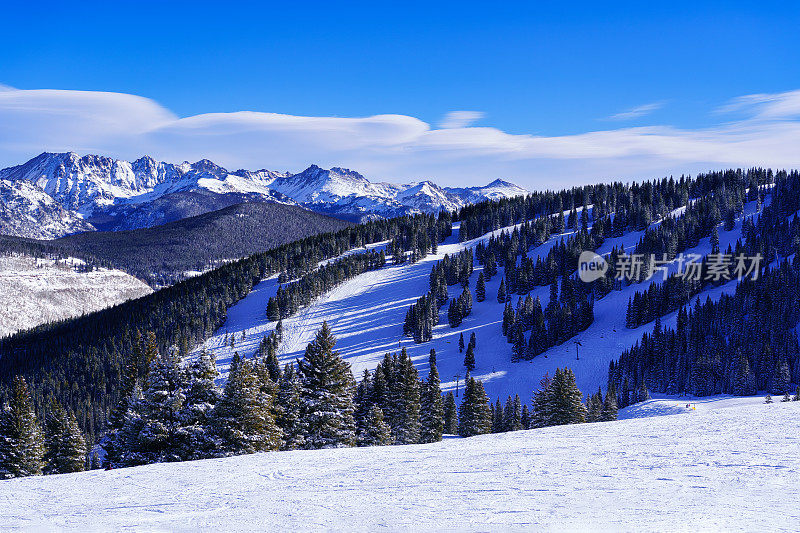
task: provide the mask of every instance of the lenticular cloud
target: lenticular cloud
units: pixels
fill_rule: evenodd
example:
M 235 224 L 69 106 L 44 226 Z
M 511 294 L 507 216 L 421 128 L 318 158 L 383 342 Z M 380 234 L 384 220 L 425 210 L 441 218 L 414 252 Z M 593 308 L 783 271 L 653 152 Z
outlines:
M 265 168 L 296 171 L 313 163 L 354 168 L 374 179 L 403 181 L 432 178 L 449 185 L 466 185 L 497 177 L 510 178 L 531 189 L 617 178 L 644 178 L 723 167 L 763 165 L 777 167 L 800 166 L 800 153 L 795 148 L 800 135 L 800 91 L 740 97 L 716 111 L 739 113 L 738 119 L 710 128 L 691 130 L 662 126 L 614 129 L 561 136 L 510 134 L 493 127 L 471 127 L 472 122 L 485 116 L 478 111 L 450 111 L 437 129 L 412 116 L 391 114 L 362 117 L 314 117 L 255 112 L 211 113 L 180 117 L 151 99 L 123 93 L 57 90 L 20 90 L 0 85 L 0 166 L 15 165 L 43 151 L 73 151 L 133 159 L 145 154 L 167 161 L 212 159 L 230 168 Z

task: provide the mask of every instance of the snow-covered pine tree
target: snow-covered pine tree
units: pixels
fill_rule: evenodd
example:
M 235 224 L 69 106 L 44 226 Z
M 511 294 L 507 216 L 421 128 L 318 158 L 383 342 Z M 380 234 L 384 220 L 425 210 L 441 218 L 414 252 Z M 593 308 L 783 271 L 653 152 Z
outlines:
M 144 389 L 138 399 L 131 403 L 122 432 L 126 438 L 121 460 L 124 465 L 129 466 L 184 460 L 180 453 L 185 450 L 185 437 L 181 416 L 185 401 L 185 390 L 184 375 L 178 365 L 177 354 L 171 352 L 157 358 L 151 362 Z
M 244 360 L 238 362 L 233 371 L 229 375 L 223 393 L 212 414 L 212 424 L 220 455 L 236 455 L 265 451 L 278 450 L 281 444 L 282 432 L 275 422 L 271 396 L 262 392 L 262 386 L 250 362 Z
M 299 362 L 299 373 L 301 377 L 301 423 L 305 436 L 305 448 L 327 448 L 353 446 L 356 442 L 353 396 L 355 384 L 349 364 L 342 359 L 339 353 L 334 351 L 336 340 L 328 324 L 324 322 L 313 341 L 306 349 L 304 359 Z
M 57 401 L 52 400 L 45 424 L 45 450 L 44 459 L 45 465 L 43 470 L 44 474 L 54 474 L 78 472 L 85 470 L 86 462 L 87 446 L 83 435 L 73 414 L 67 412 Z
M 420 419 L 421 397 L 419 376 L 404 347 L 397 359 L 393 382 L 389 384 L 394 406 L 394 418 L 392 426 L 396 444 L 411 444 L 419 442 L 421 427 Z
M 603 406 L 603 399 L 601 390 L 598 387 L 598 392 L 588 397 L 586 404 L 587 411 L 586 418 L 586 422 L 598 422 L 601 418 Z
M 301 396 L 302 384 L 293 364 L 287 364 L 282 373 L 275 405 L 276 411 L 276 420 L 283 433 L 282 450 L 302 449 L 305 444 L 305 440 L 300 422 Z
M 453 393 L 450 390 L 445 397 L 444 408 L 444 433 L 447 434 L 454 435 L 458 433 L 458 416 L 457 407 Z
M 394 443 L 394 438 L 392 435 L 390 426 L 384 420 L 383 411 L 376 405 L 372 405 L 366 414 L 363 426 L 359 431 L 358 436 L 358 446 L 377 446 L 390 445 Z
M 31 399 L 26 382 L 22 376 L 15 376 L 10 401 L 5 405 L 0 413 L 0 478 L 22 477 L 42 474 L 44 463 L 43 457 L 45 452 L 44 439 Z
M 610 421 L 617 420 L 618 416 L 617 395 L 613 382 L 606 392 L 601 411 L 599 421 Z
M 483 386 L 481 382 L 471 377 L 466 381 L 464 392 L 464 397 L 459 412 L 458 434 L 463 437 L 468 437 L 476 435 L 490 433 L 492 429 L 492 425 L 491 410 L 489 406 L 488 399 Z
M 552 421 L 555 425 L 585 423 L 586 409 L 582 399 L 582 394 L 575 384 L 575 379 L 574 374 L 569 368 L 564 368 L 563 370 L 557 369 L 553 379 L 552 388 L 553 388 Z
M 215 383 L 218 376 L 214 354 L 203 350 L 199 357 L 189 363 L 185 370 L 185 398 L 183 407 L 179 415 L 184 436 L 181 440 L 181 447 L 180 456 L 186 459 L 198 459 L 214 455 L 214 437 L 211 425 L 211 415 L 215 406 L 221 398 L 221 392 Z
M 421 425 L 420 438 L 420 442 L 425 443 L 437 442 L 441 440 L 444 429 L 444 408 L 440 388 L 441 383 L 436 363 L 436 353 L 434 349 L 431 349 L 429 357 L 429 373 L 427 381 L 422 388 L 422 399 L 420 413 L 420 421 Z
M 124 366 L 120 391 L 120 396 L 117 404 L 112 410 L 109 416 L 106 433 L 100 443 L 105 452 L 105 460 L 107 464 L 115 465 L 121 464 L 122 450 L 122 438 L 120 434 L 124 424 L 133 397 L 134 391 L 140 383 L 141 371 L 146 369 L 143 365 L 144 357 L 144 342 L 141 335 L 137 330 L 133 344 L 132 353 Z
M 530 426 L 532 428 L 539 428 L 554 425 L 552 416 L 553 410 L 553 401 L 552 378 L 547 373 L 540 381 L 540 385 L 537 391 L 534 392 Z
M 459 350 L 459 353 L 463 353 L 465 346 L 463 332 L 461 332 L 459 336 L 458 346 Z

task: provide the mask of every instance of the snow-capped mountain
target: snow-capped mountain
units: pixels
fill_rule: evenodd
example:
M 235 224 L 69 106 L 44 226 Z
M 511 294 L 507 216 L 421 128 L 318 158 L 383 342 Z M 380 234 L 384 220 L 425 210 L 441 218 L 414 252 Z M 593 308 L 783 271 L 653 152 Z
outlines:
M 53 239 L 69 233 L 94 230 L 95 228 L 74 211 L 68 210 L 41 189 L 34 184 L 25 181 L 13 182 L 6 180 L 0 180 L 0 234 L 6 234 L 41 239 Z
M 470 203 L 525 194 L 529 191 L 508 182 L 497 180 L 484 187 L 443 188 L 430 181 L 402 185 L 372 182 L 357 172 L 342 168 L 323 169 L 314 165 L 299 173 L 239 170 L 232 172 L 206 159 L 193 163 L 176 164 L 156 161 L 146 156 L 131 162 L 95 155 L 81 156 L 71 153 L 44 153 L 21 165 L 0 170 L 0 177 L 6 184 L 0 192 L 0 234 L 47 238 L 96 229 L 113 231 L 153 226 L 248 201 L 263 201 L 302 205 L 308 209 L 349 218 L 360 219 L 456 209 Z M 40 207 L 19 208 L 32 202 Z

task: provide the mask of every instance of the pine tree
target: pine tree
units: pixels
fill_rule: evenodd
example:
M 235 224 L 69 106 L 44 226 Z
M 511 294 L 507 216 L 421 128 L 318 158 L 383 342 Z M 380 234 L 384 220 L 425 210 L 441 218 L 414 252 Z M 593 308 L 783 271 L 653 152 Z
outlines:
M 444 407 L 444 434 L 454 435 L 458 433 L 458 416 L 457 407 L 454 396 L 452 392 L 448 392 L 445 398 Z
M 299 362 L 299 372 L 301 379 L 301 412 L 300 421 L 305 437 L 305 447 L 311 449 L 353 446 L 356 442 L 353 396 L 355 384 L 349 364 L 342 359 L 339 353 L 334 351 L 336 340 L 328 324 L 324 322 L 313 341 L 306 349 L 304 359 Z
M 523 404 L 522 408 L 521 419 L 521 423 L 522 429 L 530 429 L 531 425 L 531 417 L 529 408 L 527 404 Z
M 483 302 L 486 297 L 486 290 L 484 272 L 480 272 L 476 285 L 476 300 L 479 302 Z
M 459 350 L 459 353 L 463 353 L 465 346 L 463 334 L 463 332 L 461 332 L 459 336 L 458 346 Z
M 492 422 L 491 433 L 500 433 L 506 431 L 504 424 L 504 409 L 499 399 L 498 399 L 494 405 L 490 407 L 491 411 L 491 416 Z
M 582 396 L 575 383 L 574 373 L 568 367 L 561 370 L 557 369 L 553 379 L 552 386 L 553 393 L 552 398 L 552 423 L 556 425 L 582 423 L 585 422 L 586 408 L 583 403 Z
M 300 420 L 302 384 L 293 364 L 287 364 L 282 372 L 275 404 L 276 422 L 281 429 L 283 434 L 281 449 L 286 450 L 303 449 L 305 441 Z
M 552 417 L 553 409 L 553 401 L 552 378 L 546 374 L 540 381 L 539 389 L 534 393 L 530 427 L 535 428 L 539 428 L 554 425 Z
M 280 319 L 280 311 L 278 303 L 275 297 L 270 297 L 268 301 L 266 312 L 267 319 L 270 321 L 276 321 Z
M 464 392 L 464 397 L 459 412 L 458 434 L 463 437 L 468 437 L 476 435 L 490 433 L 492 429 L 492 425 L 491 410 L 488 403 L 488 398 L 481 382 L 471 377 L 466 382 Z
M 384 416 L 383 411 L 376 405 L 372 405 L 366 415 L 363 427 L 358 434 L 358 446 L 377 446 L 390 445 L 394 443 L 394 439 L 392 435 L 390 426 L 384 420 Z
M 43 457 L 45 452 L 44 439 L 38 420 L 35 413 L 27 385 L 23 377 L 17 375 L 14 379 L 12 393 L 9 403 L 3 407 L 0 417 L 0 478 L 22 477 L 42 474 L 44 463 Z
M 617 420 L 618 412 L 616 389 L 612 386 L 607 390 L 600 415 L 599 421 L 610 421 Z
M 497 299 L 498 303 L 506 303 L 508 300 L 506 289 L 505 279 L 501 279 L 501 282 L 498 290 Z
M 228 377 L 222 397 L 211 414 L 215 434 L 218 440 L 218 450 L 221 455 L 236 455 L 280 449 L 282 432 L 275 422 L 273 415 L 272 397 L 263 392 L 261 384 L 250 361 L 238 361 Z
M 128 466 L 184 460 L 180 454 L 186 447 L 186 434 L 183 430 L 182 413 L 185 403 L 185 395 L 183 375 L 178 365 L 176 350 L 171 352 L 152 361 L 141 396 L 130 405 L 123 428 L 124 439 L 122 463 Z
M 392 426 L 396 444 L 413 444 L 419 442 L 421 429 L 420 415 L 421 405 L 421 396 L 419 376 L 404 347 L 397 361 L 396 371 L 393 382 L 389 384 L 392 391 L 394 410 L 394 414 Z
M 784 395 L 781 401 L 784 402 L 790 402 L 791 400 L 791 398 L 789 392 L 787 391 Z
M 51 404 L 45 426 L 45 451 L 44 458 L 45 466 L 43 470 L 45 474 L 54 474 L 78 472 L 85 470 L 87 449 L 85 440 L 74 415 L 66 411 L 55 399 Z
M 440 389 L 440 379 L 436 363 L 436 353 L 434 349 L 431 349 L 429 360 L 429 369 L 428 379 L 423 388 L 420 415 L 421 430 L 420 435 L 420 442 L 424 443 L 437 442 L 441 440 L 444 429 L 444 411 L 443 402 Z
M 183 407 L 179 414 L 182 435 L 180 440 L 182 449 L 178 454 L 184 459 L 198 459 L 214 455 L 215 444 L 211 427 L 211 415 L 222 395 L 220 390 L 215 383 L 218 376 L 214 354 L 203 350 L 198 358 L 190 362 L 185 371 L 185 398 Z
M 504 426 L 506 431 L 517 431 L 523 429 L 522 420 L 522 404 L 519 395 L 515 395 L 513 399 L 509 396 L 504 413 Z
M 467 373 L 471 373 L 476 367 L 476 363 L 474 351 L 474 347 L 471 343 L 467 347 L 466 353 L 464 359 L 464 366 L 466 369 Z

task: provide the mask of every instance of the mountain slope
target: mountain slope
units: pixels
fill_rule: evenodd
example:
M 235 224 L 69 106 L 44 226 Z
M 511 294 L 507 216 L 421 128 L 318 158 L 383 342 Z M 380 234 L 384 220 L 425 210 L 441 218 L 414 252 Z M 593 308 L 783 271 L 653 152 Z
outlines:
M 84 271 L 81 267 L 83 261 L 75 260 L 57 261 L 18 255 L 0 255 L 0 337 L 43 324 L 85 314 L 117 304 L 127 300 L 148 294 L 153 291 L 143 282 L 121 271 L 103 268 Z
M 357 172 L 337 167 L 327 170 L 314 165 L 297 174 L 266 170 L 230 172 L 208 160 L 177 164 L 158 162 L 147 156 L 130 162 L 95 155 L 79 156 L 74 153 L 44 153 L 21 165 L 0 170 L 0 179 L 8 182 L 5 188 L 25 186 L 36 190 L 39 196 L 63 208 L 61 227 L 40 231 L 8 214 L 0 217 L 0 234 L 50 238 L 94 229 L 115 231 L 153 226 L 208 212 L 246 201 L 300 204 L 317 211 L 355 220 L 455 209 L 474 202 L 528 193 L 524 189 L 498 180 L 487 186 L 447 190 L 429 182 L 400 185 L 372 182 Z M 54 216 L 36 211 L 37 217 L 27 216 L 46 228 Z M 15 202 L 13 192 L 0 190 L 0 204 Z
M 800 430 L 800 402 L 754 405 L 660 417 L 563 426 L 459 439 L 450 437 L 436 444 L 264 453 L 213 460 L 158 464 L 117 470 L 13 479 L 2 483 L 14 497 L 0 500 L 0 512 L 7 527 L 44 530 L 129 529 L 190 531 L 203 530 L 262 530 L 267 516 L 270 528 L 285 530 L 430 531 L 453 530 L 582 531 L 586 530 L 635 531 L 717 530 L 732 531 L 794 531 L 800 518 L 796 504 L 800 495 L 796 479 L 800 466 L 796 436 Z
M 133 274 L 151 283 L 165 284 L 178 280 L 188 272 L 205 270 L 220 262 L 246 256 L 312 235 L 338 230 L 350 226 L 347 222 L 315 213 L 299 207 L 274 203 L 255 202 L 232 205 L 223 209 L 154 227 L 116 232 L 87 232 L 58 239 L 52 243 L 66 250 L 90 255 Z
M 456 391 L 464 379 L 463 353 L 458 351 L 458 338 L 462 333 L 467 340 L 473 331 L 477 335 L 476 358 L 477 366 L 472 375 L 483 382 L 489 396 L 493 399 L 519 394 L 523 401 L 528 401 L 543 375 L 567 366 L 574 370 L 579 388 L 585 393 L 607 388 L 608 364 L 654 327 L 650 323 L 631 330 L 626 327 L 626 307 L 629 297 L 660 281 L 659 277 L 623 288 L 595 301 L 594 321 L 588 329 L 562 344 L 554 346 L 531 361 L 511 362 L 512 346 L 502 334 L 501 323 L 504 305 L 497 302 L 496 297 L 501 280 L 505 277 L 504 268 L 486 284 L 486 301 L 474 303 L 472 313 L 455 329 L 447 323 L 447 305 L 440 310 L 440 320 L 433 332 L 433 340 L 418 345 L 403 333 L 403 322 L 409 306 L 428 291 L 431 267 L 446 255 L 465 250 L 513 228 L 505 227 L 475 239 L 459 242 L 459 223 L 455 223 L 453 235 L 438 247 L 438 252 L 412 264 L 393 265 L 359 275 L 320 297 L 293 316 L 283 320 L 284 339 L 278 350 L 281 363 L 292 362 L 303 356 L 304 349 L 325 320 L 338 338 L 337 348 L 358 377 L 364 369 L 374 369 L 385 353 L 405 347 L 423 377 L 427 372 L 427 356 L 431 348 L 435 348 L 443 391 Z M 279 284 L 274 276 L 256 286 L 253 292 L 230 309 L 226 323 L 202 347 L 215 353 L 220 372 L 225 376 L 234 351 L 245 357 L 253 356 L 262 337 L 274 329 L 276 324 L 268 320 L 264 313 L 269 298 L 275 295 Z M 720 245 L 723 250 L 740 237 L 743 220 L 758 214 L 756 202 L 749 202 L 732 230 L 719 232 Z M 630 231 L 621 237 L 608 238 L 597 252 L 604 255 L 616 246 L 632 250 L 645 231 Z M 545 244 L 530 249 L 528 257 L 544 259 L 553 247 L 574 233 L 554 234 Z M 699 297 L 716 299 L 735 290 L 735 281 L 704 291 Z M 531 296 L 540 299 L 543 308 L 548 305 L 550 286 L 533 288 Z M 711 248 L 708 237 L 686 253 L 708 254 Z M 661 318 L 664 326 L 675 325 L 678 312 L 672 312 Z M 469 282 L 472 291 L 483 266 L 477 264 Z M 449 287 L 449 298 L 457 298 L 461 291 L 459 284 Z M 247 335 L 232 348 L 226 341 L 231 334 L 241 337 Z M 677 261 L 669 265 L 670 274 L 678 268 Z M 574 341 L 582 343 L 578 355 Z M 514 295 L 511 303 L 516 306 L 519 296 Z
M 71 233 L 83 231 L 91 231 L 96 229 L 73 211 L 66 209 L 36 185 L 25 181 L 15 182 L 0 179 L 0 234 L 41 239 L 52 239 Z

